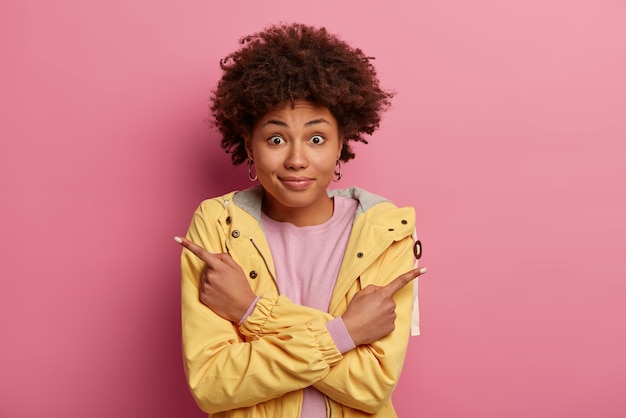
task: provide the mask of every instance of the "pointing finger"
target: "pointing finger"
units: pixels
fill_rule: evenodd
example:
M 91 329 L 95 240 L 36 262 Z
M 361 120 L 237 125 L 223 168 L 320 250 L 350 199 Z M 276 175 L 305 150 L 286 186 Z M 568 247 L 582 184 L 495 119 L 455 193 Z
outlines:
M 214 263 L 216 259 L 215 256 L 216 253 L 210 252 L 200 246 L 185 238 L 180 237 L 176 236 L 174 240 L 190 251 L 200 259 L 208 264 Z
M 416 268 L 405 273 L 399 276 L 391 282 L 384 287 L 383 290 L 391 294 L 394 294 L 401 289 L 406 285 L 417 277 L 427 272 L 427 268 Z

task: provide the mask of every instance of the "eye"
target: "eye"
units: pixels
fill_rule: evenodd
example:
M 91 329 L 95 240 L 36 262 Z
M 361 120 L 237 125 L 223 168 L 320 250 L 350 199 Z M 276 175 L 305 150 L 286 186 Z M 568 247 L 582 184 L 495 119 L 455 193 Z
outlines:
M 268 140 L 269 143 L 273 145 L 279 145 L 285 142 L 283 138 L 279 136 L 276 135 L 271 137 Z
M 311 137 L 310 141 L 311 143 L 319 145 L 325 142 L 325 138 L 323 136 L 319 135 L 315 135 Z

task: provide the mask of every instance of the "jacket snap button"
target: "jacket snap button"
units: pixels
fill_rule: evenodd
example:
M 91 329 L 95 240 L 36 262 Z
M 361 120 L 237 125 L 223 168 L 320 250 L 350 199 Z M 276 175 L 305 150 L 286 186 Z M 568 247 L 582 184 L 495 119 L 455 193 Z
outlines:
M 363 258 L 364 254 L 361 252 L 360 251 L 357 255 L 358 258 Z
M 225 223 L 229 225 L 230 224 L 231 224 L 232 219 L 231 216 L 228 216 L 225 221 L 227 222 Z
M 415 258 L 419 260 L 421 258 L 422 254 L 422 246 L 421 241 L 417 240 L 415 243 L 414 248 L 414 254 Z
M 256 279 L 258 276 L 256 272 L 257 271 L 250 271 L 249 276 L 252 279 Z
M 233 230 L 231 234 L 232 237 L 234 238 L 238 238 L 240 236 L 240 232 L 237 230 Z
M 403 220 L 400 222 L 404 225 L 406 225 L 408 223 L 407 220 Z

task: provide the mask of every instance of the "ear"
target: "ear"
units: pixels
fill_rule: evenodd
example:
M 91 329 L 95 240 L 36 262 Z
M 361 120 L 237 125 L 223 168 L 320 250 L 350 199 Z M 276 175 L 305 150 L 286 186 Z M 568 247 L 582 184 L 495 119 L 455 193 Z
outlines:
M 345 139 L 341 138 L 340 138 L 338 146 L 337 158 L 335 159 L 339 160 L 341 157 L 342 152 L 344 143 L 345 143 Z
M 247 155 L 249 159 L 253 159 L 253 155 L 251 141 L 251 136 L 246 134 L 244 135 L 243 136 L 244 140 L 244 144 Z

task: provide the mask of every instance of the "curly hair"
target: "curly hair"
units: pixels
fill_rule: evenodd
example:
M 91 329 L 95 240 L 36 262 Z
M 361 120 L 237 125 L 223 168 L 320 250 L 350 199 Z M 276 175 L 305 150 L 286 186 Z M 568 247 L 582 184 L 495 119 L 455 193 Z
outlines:
M 371 57 L 366 56 L 360 49 L 353 48 L 324 28 L 316 28 L 301 24 L 281 24 L 268 27 L 263 31 L 241 38 L 241 48 L 220 61 L 223 74 L 212 96 L 210 109 L 213 117 L 213 124 L 222 134 L 221 147 L 231 154 L 232 164 L 237 165 L 247 160 L 243 135 L 250 135 L 256 120 L 278 105 L 290 103 L 293 107 L 296 100 L 306 100 L 328 108 L 338 121 L 340 134 L 344 140 L 340 160 L 347 161 L 355 157 L 348 141 L 368 142 L 362 135 L 371 135 L 379 126 L 382 113 L 389 107 L 393 93 L 381 89 Z

